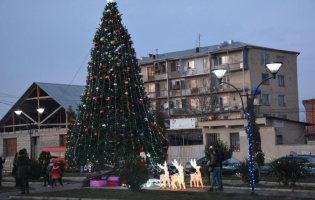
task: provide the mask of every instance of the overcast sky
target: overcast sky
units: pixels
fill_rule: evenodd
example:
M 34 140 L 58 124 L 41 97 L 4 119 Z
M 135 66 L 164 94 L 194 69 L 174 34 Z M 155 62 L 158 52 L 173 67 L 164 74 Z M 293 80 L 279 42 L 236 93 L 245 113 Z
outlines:
M 315 98 L 315 77 L 315 38 L 315 0 L 268 0 L 248 1 L 191 0 L 116 0 L 120 13 L 127 28 L 132 37 L 138 57 L 145 56 L 157 48 L 159 53 L 163 53 L 195 48 L 199 33 L 201 36 L 201 46 L 206 46 L 218 44 L 223 41 L 233 40 L 273 48 L 300 52 L 298 59 L 298 74 L 299 104 L 305 99 Z M 33 82 L 41 82 L 84 85 L 85 81 L 87 63 L 89 58 L 85 60 L 89 52 L 96 29 L 99 25 L 103 10 L 107 2 L 106 0 L 0 0 L 0 67 L 1 71 L 0 86 L 0 120 Z M 304 112 L 300 112 L 300 119 L 305 121 Z

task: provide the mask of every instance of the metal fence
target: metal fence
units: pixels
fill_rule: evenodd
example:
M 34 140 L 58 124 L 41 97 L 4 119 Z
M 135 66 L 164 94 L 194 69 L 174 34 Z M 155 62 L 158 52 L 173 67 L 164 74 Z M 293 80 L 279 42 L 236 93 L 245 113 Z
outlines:
M 193 145 L 189 146 L 169 146 L 168 151 L 168 158 L 167 162 L 170 163 L 175 159 L 185 167 L 185 165 L 188 161 L 189 163 L 191 159 L 195 159 L 197 160 L 205 155 L 204 152 L 205 146 L 203 145 Z

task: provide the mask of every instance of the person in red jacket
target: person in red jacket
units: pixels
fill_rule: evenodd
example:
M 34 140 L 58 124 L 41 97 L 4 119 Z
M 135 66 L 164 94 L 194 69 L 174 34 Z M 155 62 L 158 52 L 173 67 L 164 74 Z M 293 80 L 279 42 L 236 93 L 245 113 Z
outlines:
M 63 186 L 61 179 L 62 172 L 58 165 L 58 164 L 56 161 L 53 163 L 54 167 L 52 169 L 52 180 L 53 178 L 52 187 L 53 187 L 56 181 L 57 178 L 60 184 L 61 185 Z

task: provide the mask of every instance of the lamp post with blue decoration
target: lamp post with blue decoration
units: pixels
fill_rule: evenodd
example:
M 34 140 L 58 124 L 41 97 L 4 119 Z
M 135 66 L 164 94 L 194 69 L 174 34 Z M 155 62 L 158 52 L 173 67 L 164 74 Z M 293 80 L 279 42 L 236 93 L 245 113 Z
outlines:
M 254 100 L 256 95 L 261 93 L 261 91 L 259 88 L 261 85 L 270 79 L 276 79 L 276 75 L 280 68 L 281 68 L 282 64 L 281 62 L 275 62 L 271 63 L 267 63 L 265 66 L 270 72 L 273 76 L 266 79 L 265 79 L 255 88 L 252 89 L 252 93 L 251 95 L 247 93 L 243 96 L 238 89 L 233 85 L 229 83 L 225 82 L 222 81 L 222 80 L 224 76 L 228 69 L 224 68 L 216 69 L 212 70 L 212 73 L 215 74 L 219 81 L 219 84 L 227 84 L 234 88 L 238 93 L 240 97 L 244 113 L 246 115 L 247 121 L 247 129 L 249 146 L 248 149 L 249 157 L 248 161 L 249 161 L 250 183 L 250 188 L 252 193 L 254 193 L 255 189 L 254 167 L 253 152 L 253 135 L 251 130 L 252 126 L 251 122 L 252 114 L 253 114 Z M 247 101 L 247 110 L 245 110 L 245 109 L 242 97 L 245 96 Z M 253 97 L 252 98 L 252 102 L 250 102 L 250 100 L 249 96 Z

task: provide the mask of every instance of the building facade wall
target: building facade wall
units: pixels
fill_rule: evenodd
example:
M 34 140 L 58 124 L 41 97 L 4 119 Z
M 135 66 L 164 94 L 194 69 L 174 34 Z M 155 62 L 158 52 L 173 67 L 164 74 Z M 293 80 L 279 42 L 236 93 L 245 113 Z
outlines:
M 31 137 L 38 137 L 39 139 L 39 146 L 37 154 L 38 156 L 43 149 L 43 148 L 47 147 L 56 146 L 60 146 L 60 136 L 66 134 L 66 129 L 59 129 L 53 128 L 55 129 L 43 129 L 39 131 L 41 132 L 34 132 Z M 31 151 L 31 138 L 27 131 L 18 131 L 16 132 L 4 133 L 0 133 L 0 148 L 0 155 L 6 155 L 6 139 L 11 139 L 16 138 L 17 140 L 17 152 L 21 149 L 25 148 L 27 151 L 29 155 Z M 13 165 L 13 158 L 15 157 L 8 157 L 6 162 L 4 166 L 4 170 L 8 170 L 12 169 Z
M 313 100 L 307 100 L 306 103 L 306 120 L 308 123 L 315 124 L 315 99 L 311 99 Z M 307 129 L 309 133 L 315 133 L 315 125 L 311 125 L 313 126 L 308 126 L 308 128 Z
M 260 130 L 262 149 L 265 153 L 268 159 L 272 154 L 273 158 L 289 155 L 290 151 L 294 151 L 298 153 L 298 154 L 302 154 L 302 150 L 310 151 L 313 155 L 315 152 L 315 145 L 305 145 L 305 129 L 303 124 L 295 122 L 280 120 L 281 122 L 277 121 L 275 126 L 276 119 L 257 118 L 257 123 L 259 124 Z M 206 143 L 207 134 L 217 134 L 217 138 L 221 140 L 231 146 L 231 142 L 230 133 L 239 133 L 239 144 L 240 146 L 239 151 L 234 151 L 233 156 L 239 160 L 243 160 L 243 158 L 248 157 L 248 143 L 247 136 L 245 130 L 247 126 L 246 120 L 244 119 L 242 120 L 222 120 L 215 122 L 202 122 L 198 124 L 203 127 L 204 146 Z M 276 136 L 280 134 L 283 135 L 283 143 L 278 145 L 277 146 Z M 283 127 L 278 127 L 281 126 L 283 121 Z
M 279 51 L 274 51 L 263 49 L 259 49 L 251 48 L 248 53 L 248 64 L 250 72 L 250 89 L 257 87 L 260 82 L 262 82 L 262 74 L 268 74 L 270 78 L 272 76 L 269 71 L 262 63 L 262 54 L 267 54 L 270 58 L 265 61 L 268 62 L 274 62 L 278 61 L 282 56 L 283 60 L 283 65 L 280 69 L 275 80 L 273 79 L 269 80 L 269 85 L 261 85 L 259 89 L 261 89 L 261 94 L 270 94 L 270 105 L 261 105 L 259 111 L 260 114 L 268 114 L 277 117 L 285 117 L 292 120 L 299 121 L 299 117 L 298 94 L 297 71 L 297 55 L 292 53 L 286 53 Z M 279 106 L 279 95 L 285 95 L 285 106 Z M 278 75 L 284 76 L 284 86 L 278 86 Z

